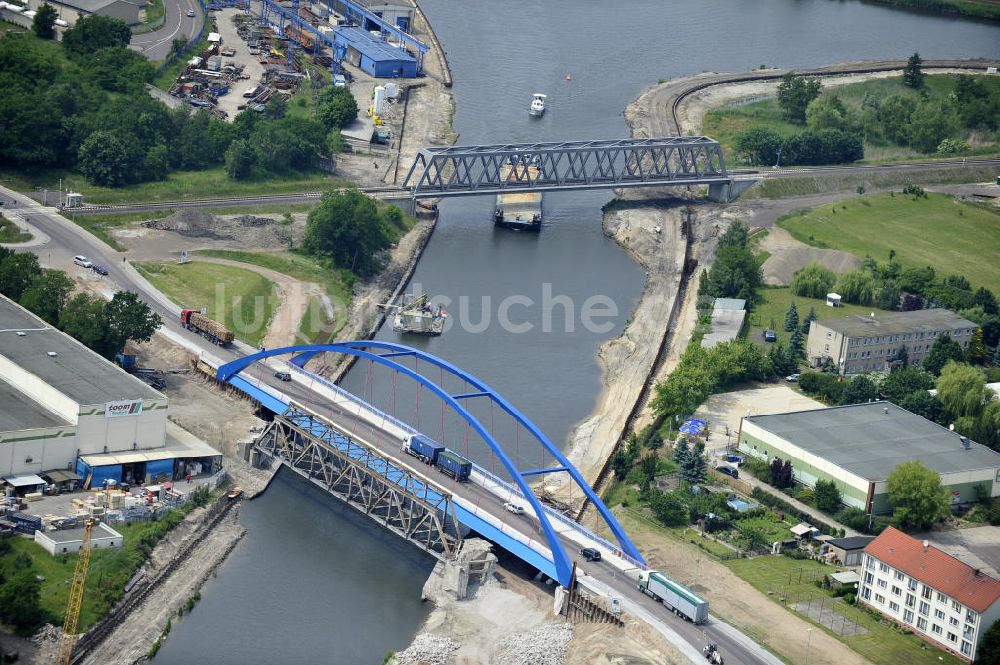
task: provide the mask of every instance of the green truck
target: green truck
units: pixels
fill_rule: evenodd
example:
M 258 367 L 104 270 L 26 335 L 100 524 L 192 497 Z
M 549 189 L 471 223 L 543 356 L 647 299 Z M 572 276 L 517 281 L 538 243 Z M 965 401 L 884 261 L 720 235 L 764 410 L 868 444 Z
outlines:
M 709 605 L 707 601 L 683 585 L 660 572 L 654 571 L 642 571 L 639 575 L 637 588 L 651 597 L 661 602 L 678 615 L 696 624 L 700 624 L 708 619 Z

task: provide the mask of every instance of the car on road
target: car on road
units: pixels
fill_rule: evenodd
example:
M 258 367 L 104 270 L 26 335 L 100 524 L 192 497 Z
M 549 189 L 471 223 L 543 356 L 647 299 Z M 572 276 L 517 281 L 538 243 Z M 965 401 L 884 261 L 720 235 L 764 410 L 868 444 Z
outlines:
M 189 17 L 195 17 L 195 13 L 193 9 L 188 9 L 186 12 L 186 16 Z
M 600 551 L 595 548 L 587 547 L 580 550 L 581 555 L 588 561 L 601 561 L 602 557 Z
M 76 255 L 73 260 L 74 264 L 81 266 L 85 268 L 92 268 L 93 264 L 88 258 L 82 255 Z
M 716 467 L 716 471 L 729 476 L 735 479 L 739 479 L 739 473 L 737 469 L 731 466 L 727 465 L 720 465 Z
M 799 381 L 800 375 L 799 373 L 794 373 L 785 377 L 786 382 L 795 383 Z
M 284 371 L 277 371 L 274 373 L 274 377 L 279 379 L 280 381 L 287 382 L 291 381 L 291 373 Z
M 524 513 L 524 508 L 520 505 L 509 502 L 504 502 L 504 508 L 508 511 L 516 515 L 520 515 Z
M 94 272 L 102 276 L 106 276 L 109 274 L 107 269 L 103 266 L 99 264 L 93 264 L 91 268 Z

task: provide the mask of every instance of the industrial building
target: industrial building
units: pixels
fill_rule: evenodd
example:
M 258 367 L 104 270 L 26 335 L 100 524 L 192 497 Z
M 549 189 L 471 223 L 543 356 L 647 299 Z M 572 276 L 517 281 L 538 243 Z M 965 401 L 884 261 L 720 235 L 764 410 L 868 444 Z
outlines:
M 57 9 L 65 8 L 73 11 L 79 16 L 95 15 L 120 18 L 130 25 L 135 25 L 141 22 L 140 13 L 147 5 L 147 0 L 46 0 Z
M 180 465 L 198 464 L 209 467 L 218 462 L 219 453 L 205 444 L 180 443 L 166 436 L 168 398 L 5 297 L 0 296 L 0 479 L 20 494 L 39 491 L 39 479 L 71 489 L 76 481 L 97 486 L 105 477 L 119 481 L 141 482 L 151 475 L 176 474 Z
M 919 364 L 940 334 L 948 334 L 966 350 L 977 325 L 953 312 L 945 309 L 930 309 L 905 312 L 873 313 L 867 316 L 855 315 L 832 319 L 815 320 L 811 322 L 806 347 L 807 360 L 816 368 L 828 357 L 843 376 L 860 372 L 888 370 L 902 347 L 906 347 L 909 364 Z
M 986 631 L 1000 618 L 1000 581 L 930 545 L 889 527 L 865 548 L 858 597 L 861 602 L 932 644 L 970 663 L 976 660 L 978 648 Z
M 769 463 L 775 458 L 791 461 L 795 481 L 812 488 L 818 480 L 833 481 L 839 489 L 844 503 L 875 514 L 887 513 L 892 510 L 888 500 L 886 478 L 898 464 L 914 459 L 940 474 L 942 484 L 950 491 L 952 504 L 966 504 L 977 500 L 976 487 L 984 487 L 992 498 L 1000 495 L 1000 454 L 889 402 L 871 403 L 776 414 L 745 417 L 741 422 L 738 438 L 740 451 Z
M 417 60 L 404 49 L 387 42 L 358 27 L 339 26 L 333 29 L 334 42 L 337 46 L 346 49 L 344 60 L 377 78 L 412 78 L 417 76 Z
M 84 527 L 45 531 L 40 529 L 34 532 L 34 540 L 52 555 L 68 554 L 78 552 L 82 545 L 84 537 Z M 122 547 L 123 535 L 102 522 L 97 522 L 92 529 L 90 548 L 97 550 Z

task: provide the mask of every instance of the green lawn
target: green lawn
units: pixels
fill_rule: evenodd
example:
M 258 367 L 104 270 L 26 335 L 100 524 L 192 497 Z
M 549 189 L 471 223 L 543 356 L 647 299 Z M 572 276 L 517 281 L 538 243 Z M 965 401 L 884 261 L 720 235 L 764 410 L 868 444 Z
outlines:
M 814 308 L 819 319 L 834 318 L 858 314 L 867 315 L 872 311 L 878 313 L 883 311 L 872 307 L 847 304 L 835 309 L 826 306 L 825 299 L 812 299 L 795 295 L 788 286 L 776 288 L 763 288 L 758 291 L 760 299 L 751 311 L 748 337 L 756 342 L 761 342 L 764 329 L 771 328 L 775 331 L 780 342 L 787 344 L 790 333 L 784 331 L 784 317 L 791 302 L 795 301 L 801 323 L 811 308 Z
M 804 600 L 823 598 L 829 598 L 829 594 L 812 583 L 816 579 L 821 579 L 823 575 L 837 572 L 837 568 L 809 560 L 796 560 L 778 555 L 726 561 L 725 563 L 734 573 L 777 602 L 790 605 Z M 829 599 L 827 603 L 834 603 L 835 611 L 850 620 L 855 620 L 868 628 L 868 632 L 862 635 L 843 637 L 822 628 L 877 665 L 903 663 L 910 665 L 949 663 L 957 665 L 960 661 L 938 649 L 925 647 L 925 643 L 915 635 L 907 635 L 897 628 L 877 623 L 867 611 L 847 604 L 840 600 Z
M 136 268 L 160 290 L 181 307 L 194 309 L 207 308 L 209 317 L 223 323 L 246 343 L 257 346 L 263 339 L 278 302 L 274 292 L 274 283 L 251 270 L 196 261 L 184 265 L 152 262 L 134 264 Z
M 0 216 L 0 243 L 6 243 L 25 242 L 31 239 L 31 234 L 22 232 L 18 226 L 12 222 Z
M 119 204 L 260 195 L 324 191 L 351 186 L 350 182 L 325 173 L 315 172 L 283 176 L 265 174 L 243 181 L 233 181 L 226 173 L 223 166 L 203 170 L 170 172 L 164 181 L 141 183 L 121 188 L 107 188 L 90 185 L 81 175 L 65 171 L 51 170 L 30 174 L 9 170 L 0 170 L 0 183 L 15 190 L 27 192 L 43 187 L 56 192 L 61 177 L 64 190 L 80 192 L 84 195 L 84 202 L 91 204 Z M 50 193 L 50 202 L 55 200 Z
M 786 121 L 783 116 L 776 97 L 751 103 L 728 106 L 710 111 L 703 119 L 702 132 L 716 139 L 722 144 L 729 166 L 737 166 L 743 163 L 736 158 L 732 148 L 736 135 L 745 130 L 754 127 L 770 129 L 783 137 L 788 137 L 802 132 L 806 127 Z M 836 95 L 850 108 L 859 110 L 866 94 L 881 99 L 898 94 L 912 96 L 916 101 L 918 93 L 902 84 L 902 77 L 891 77 L 832 87 L 824 87 L 824 94 Z M 913 148 L 893 144 L 881 145 L 866 141 L 864 163 L 877 163 L 920 158 L 934 158 Z M 925 79 L 925 87 L 922 92 L 933 98 L 945 99 L 955 89 L 956 75 L 927 75 Z M 1000 144 L 993 140 L 985 145 L 981 145 L 967 154 L 1000 154 Z M 993 94 L 1000 94 L 1000 78 L 983 76 L 979 78 L 993 89 Z M 963 129 L 961 133 L 967 140 L 971 130 Z M 990 141 L 990 136 L 979 137 L 981 141 Z
M 996 169 L 992 167 L 944 168 L 929 167 L 902 171 L 892 171 L 853 173 L 824 174 L 820 176 L 812 176 L 771 178 L 760 181 L 740 198 L 745 199 L 753 199 L 757 198 L 772 199 L 838 192 L 854 192 L 859 184 L 870 190 L 895 188 L 900 189 L 908 184 L 917 183 L 924 185 L 992 182 L 996 176 Z
M 931 194 L 919 199 L 897 193 L 852 198 L 836 204 L 818 207 L 806 212 L 789 215 L 779 220 L 778 224 L 799 240 L 811 245 L 849 251 L 860 257 L 870 254 L 879 261 L 886 261 L 890 250 L 894 250 L 898 261 L 905 266 L 917 267 L 932 266 L 940 275 L 963 274 L 974 286 L 983 286 L 995 291 L 1000 289 L 1000 264 L 996 260 L 1000 239 L 1000 212 L 982 206 L 969 204 L 945 195 Z

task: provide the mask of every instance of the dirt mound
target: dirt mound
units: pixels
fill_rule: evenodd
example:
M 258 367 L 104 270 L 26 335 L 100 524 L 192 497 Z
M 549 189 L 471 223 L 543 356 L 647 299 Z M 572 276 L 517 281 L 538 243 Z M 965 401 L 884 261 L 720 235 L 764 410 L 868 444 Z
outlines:
M 235 237 L 230 233 L 221 232 L 219 228 L 221 222 L 212 214 L 196 210 L 182 210 L 162 219 L 143 222 L 143 227 L 167 231 L 172 231 L 186 237 L 192 237 L 222 239 L 231 239 Z
M 251 215 L 243 215 L 235 218 L 233 221 L 244 227 L 260 227 L 274 224 L 275 220 L 265 217 L 259 217 Z
M 808 247 L 778 250 L 771 255 L 763 265 L 764 281 L 767 285 L 788 286 L 796 273 L 810 263 L 815 262 L 822 264 L 838 275 L 855 269 L 860 266 L 861 260 L 856 256 L 848 252 Z
M 204 211 L 194 210 L 182 210 L 162 219 L 143 222 L 141 226 L 146 228 L 172 232 L 184 237 L 228 241 L 238 240 L 242 246 L 260 249 L 286 247 L 295 240 L 292 226 L 278 224 L 275 218 L 251 215 L 225 216 L 216 216 Z

